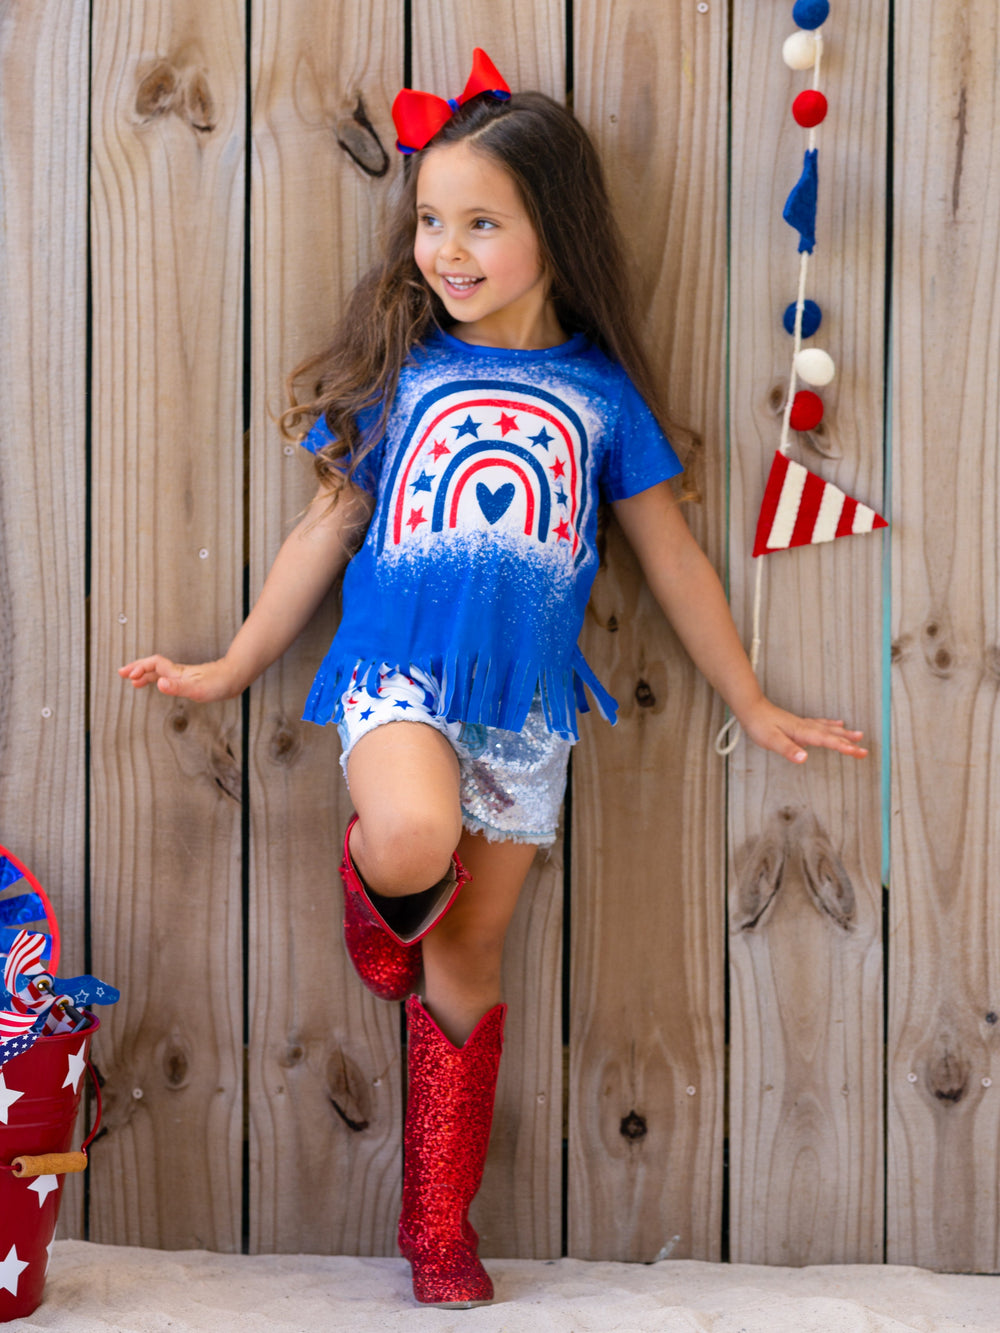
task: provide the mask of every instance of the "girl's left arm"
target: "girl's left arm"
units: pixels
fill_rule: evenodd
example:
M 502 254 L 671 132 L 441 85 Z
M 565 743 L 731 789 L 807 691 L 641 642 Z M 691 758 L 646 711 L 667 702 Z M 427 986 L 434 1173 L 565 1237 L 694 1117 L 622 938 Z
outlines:
M 821 746 L 850 756 L 864 757 L 868 752 L 858 744 L 863 733 L 845 728 L 842 720 L 800 717 L 773 704 L 761 691 L 739 637 L 721 583 L 710 562 L 693 537 L 667 481 L 613 504 L 613 509 L 641 565 L 649 586 L 697 667 L 727 703 L 749 737 L 759 745 L 800 764 L 808 758 L 804 746 Z

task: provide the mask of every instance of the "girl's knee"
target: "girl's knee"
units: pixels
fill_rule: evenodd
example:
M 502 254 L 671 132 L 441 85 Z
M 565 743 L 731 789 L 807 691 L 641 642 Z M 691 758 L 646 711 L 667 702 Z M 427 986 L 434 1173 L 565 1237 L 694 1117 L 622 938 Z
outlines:
M 380 819 L 361 821 L 352 837 L 352 849 L 366 883 L 377 892 L 390 895 L 418 892 L 433 886 L 447 874 L 460 830 L 459 823 L 446 818 L 414 815 L 406 812 L 393 816 L 384 811 Z

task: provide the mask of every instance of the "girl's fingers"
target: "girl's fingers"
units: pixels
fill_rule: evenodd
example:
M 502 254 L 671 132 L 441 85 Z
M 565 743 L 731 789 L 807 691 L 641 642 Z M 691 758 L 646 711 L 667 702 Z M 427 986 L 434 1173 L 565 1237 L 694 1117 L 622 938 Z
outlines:
M 118 668 L 118 673 L 123 679 L 128 681 L 136 688 L 142 688 L 155 682 L 162 684 L 165 679 L 177 679 L 182 669 L 169 660 L 157 654 L 150 657 L 139 659 Z

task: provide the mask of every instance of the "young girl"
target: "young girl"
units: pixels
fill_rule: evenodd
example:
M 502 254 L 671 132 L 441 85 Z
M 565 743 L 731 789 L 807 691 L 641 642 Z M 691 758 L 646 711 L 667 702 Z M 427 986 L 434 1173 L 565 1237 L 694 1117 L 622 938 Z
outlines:
M 569 112 L 540 93 L 511 94 L 493 64 L 478 50 L 469 84 L 456 102 L 403 90 L 392 109 L 406 166 L 382 261 L 357 287 L 328 350 L 301 369 L 317 387 L 312 401 L 292 406 L 285 419 L 316 421 L 303 443 L 315 456 L 319 490 L 274 562 L 259 599 L 223 659 L 190 667 L 153 655 L 119 669 L 133 685 L 201 701 L 237 696 L 290 646 L 344 567 L 343 618 L 305 706 L 307 719 L 339 726 L 344 770 L 356 811 L 344 843 L 345 940 L 361 981 L 382 998 L 407 1001 L 409 1070 L 400 1248 L 411 1263 L 417 1301 L 465 1307 L 493 1297 L 466 1214 L 482 1178 L 506 1011 L 498 990 L 504 937 L 534 853 L 554 841 L 577 709 L 586 709 L 585 685 L 610 721 L 616 707 L 575 647 L 594 574 L 598 502 L 609 500 L 656 596 L 693 658 L 755 743 L 802 763 L 810 743 L 861 757 L 860 734 L 835 721 L 798 718 L 763 697 L 742 648 L 717 575 L 690 535 L 668 480 L 682 469 L 656 418 L 654 384 L 640 344 L 618 237 L 593 145 Z

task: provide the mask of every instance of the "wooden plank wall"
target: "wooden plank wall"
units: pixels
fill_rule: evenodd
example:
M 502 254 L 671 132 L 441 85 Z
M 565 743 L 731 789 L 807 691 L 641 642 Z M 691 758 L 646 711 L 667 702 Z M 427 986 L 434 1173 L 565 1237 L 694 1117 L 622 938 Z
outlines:
M 779 218 L 805 143 L 787 108 L 807 79 L 781 63 L 791 4 L 662 5 L 650 0 L 384 0 L 40 1 L 0 7 L 0 837 L 41 875 L 59 907 L 68 953 L 124 989 L 97 1042 L 108 1128 L 92 1154 L 88 1233 L 94 1240 L 226 1250 L 393 1254 L 403 1088 L 400 1011 L 366 996 L 339 943 L 337 862 L 348 812 L 335 737 L 298 722 L 302 698 L 337 617 L 336 597 L 246 701 L 198 709 L 122 689 L 114 667 L 152 647 L 190 661 L 222 651 L 313 484 L 307 463 L 276 432 L 285 372 L 325 338 L 332 312 L 374 253 L 378 218 L 398 173 L 388 106 L 402 82 L 453 94 L 480 43 L 515 85 L 565 95 L 597 139 L 642 277 L 648 332 L 673 413 L 701 436 L 691 525 L 730 584 L 736 621 L 749 637 L 752 529 L 778 429 L 790 347 L 778 321 L 797 284 L 796 236 Z M 589 722 L 574 758 L 567 850 L 537 861 L 514 923 L 504 976 L 510 1016 L 493 1147 L 474 1218 L 487 1254 L 652 1260 L 659 1255 L 772 1263 L 889 1261 L 986 1272 L 1000 1268 L 996 1149 L 999 915 L 989 895 L 996 862 L 997 504 L 996 36 L 988 3 L 898 6 L 835 0 L 826 32 L 818 237 L 808 291 L 825 309 L 821 338 L 839 366 L 821 430 L 795 441 L 796 458 L 881 509 L 885 410 L 891 448 L 891 578 L 877 537 L 774 556 L 765 569 L 763 682 L 782 703 L 857 719 L 873 746 L 865 766 L 814 754 L 803 772 L 740 746 L 726 765 L 709 748 L 723 713 L 661 622 L 614 527 L 585 632 L 585 651 L 623 704 L 617 730 Z M 891 876 L 883 893 L 880 798 L 892 720 Z M 883 698 L 883 619 L 892 621 L 891 701 Z M 64 1205 L 64 1230 L 83 1234 L 80 1189 Z
M 816 752 L 801 769 L 742 743 L 730 762 L 730 1246 L 733 1259 L 762 1263 L 876 1262 L 882 1257 L 882 929 L 880 793 L 880 539 L 841 541 L 766 557 L 760 678 L 768 694 L 802 714 L 847 718 L 865 731 L 874 754 L 864 765 Z M 829 350 L 840 372 L 823 396 L 826 411 L 819 430 L 793 441 L 792 457 L 859 498 L 881 505 L 886 39 L 887 5 L 837 4 L 821 69 L 832 110 L 817 132 L 821 199 L 807 293 L 825 312 L 813 344 Z M 790 116 L 790 101 L 810 80 L 786 70 L 779 53 L 789 25 L 785 9 L 747 2 L 734 5 L 732 183 L 730 371 L 732 605 L 749 640 L 754 567 L 742 554 L 751 548 L 762 488 L 781 434 L 779 417 L 790 372 L 791 341 L 781 325 L 782 311 L 796 297 L 799 269 L 798 234 L 781 219 L 783 204 L 801 169 L 807 134 Z
M 39 6 L 5 6 L 0 12 L 0 749 L 0 842 L 26 862 L 49 890 L 60 922 L 65 967 L 81 970 L 84 958 L 86 653 L 85 606 L 86 495 L 87 117 L 88 0 L 66 0 Z M 62 1200 L 61 1227 L 73 1231 L 82 1223 L 82 1191 L 74 1181 Z
M 896 35 L 896 68 L 907 72 L 896 97 L 893 276 L 892 565 L 892 861 L 889 1060 L 888 1245 L 889 1260 L 987 1272 L 1000 1270 L 1000 1219 L 994 1163 L 1000 1125 L 1000 928 L 995 890 L 1000 839 L 996 787 L 1000 654 L 998 541 L 1000 416 L 996 370 L 1000 314 L 1000 274 L 997 261 L 1000 58 L 994 8 L 981 2 L 953 9 L 921 0 Z

